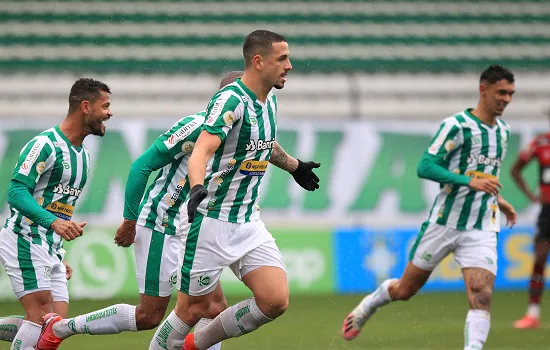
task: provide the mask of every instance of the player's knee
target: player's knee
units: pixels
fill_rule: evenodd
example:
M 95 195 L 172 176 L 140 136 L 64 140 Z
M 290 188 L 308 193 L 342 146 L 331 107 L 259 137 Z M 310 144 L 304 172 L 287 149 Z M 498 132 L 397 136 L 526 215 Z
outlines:
M 258 306 L 264 315 L 268 317 L 273 319 L 278 317 L 282 315 L 288 308 L 289 304 L 289 298 L 287 294 L 282 294 L 278 296 L 274 295 L 270 297 L 263 300 L 258 301 L 258 299 L 256 299 Z
M 489 310 L 492 297 L 492 288 L 487 285 L 473 285 L 470 290 L 470 306 L 474 309 Z
M 163 310 L 147 310 L 142 308 L 141 309 L 139 305 L 136 309 L 136 325 L 138 330 L 148 330 L 156 328 L 163 320 L 165 311 Z
M 395 287 L 390 293 L 393 300 L 407 301 L 408 300 L 412 298 L 418 291 L 418 289 L 411 287 L 413 286 L 408 285 L 398 284 L 396 289 Z
M 186 306 L 184 306 L 177 304 L 175 310 L 177 316 L 181 319 L 187 324 L 195 324 L 202 318 L 206 318 L 209 305 L 203 302 L 194 302 L 196 303 L 191 303 Z
M 216 317 L 223 311 L 228 308 L 227 302 L 225 298 L 222 299 L 224 300 L 217 300 L 212 302 L 208 308 L 207 315 L 206 317 L 210 319 L 214 319 Z

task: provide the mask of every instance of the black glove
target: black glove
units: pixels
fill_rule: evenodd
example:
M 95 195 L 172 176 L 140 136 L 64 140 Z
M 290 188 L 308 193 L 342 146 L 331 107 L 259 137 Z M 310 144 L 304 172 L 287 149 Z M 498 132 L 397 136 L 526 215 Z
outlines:
M 188 222 L 191 223 L 194 221 L 195 215 L 197 208 L 204 198 L 207 198 L 208 192 L 203 185 L 198 184 L 193 187 L 190 191 L 188 205 L 187 203 Z
M 303 162 L 298 159 L 298 165 L 297 169 L 293 172 L 291 174 L 296 182 L 303 188 L 309 191 L 314 191 L 319 188 L 319 179 L 312 169 L 320 167 L 320 163 L 316 163 L 312 161 L 307 162 Z

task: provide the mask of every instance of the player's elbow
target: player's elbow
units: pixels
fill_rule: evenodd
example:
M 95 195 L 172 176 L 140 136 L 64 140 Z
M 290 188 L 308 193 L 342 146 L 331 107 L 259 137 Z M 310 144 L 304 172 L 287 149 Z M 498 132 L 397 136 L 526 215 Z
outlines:
M 427 178 L 427 174 L 429 166 L 428 162 L 427 162 L 424 160 L 423 160 L 418 164 L 417 169 L 417 176 L 424 179 Z

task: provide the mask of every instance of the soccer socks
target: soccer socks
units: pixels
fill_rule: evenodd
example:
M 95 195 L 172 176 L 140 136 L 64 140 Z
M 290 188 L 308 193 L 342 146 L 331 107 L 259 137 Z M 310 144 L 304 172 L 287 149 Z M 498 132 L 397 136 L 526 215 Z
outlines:
M 41 326 L 38 324 L 29 321 L 23 320 L 21 325 L 13 341 L 10 350 L 34 350 L 39 338 L 41 331 Z
M 0 340 L 12 342 L 15 337 L 24 319 L 24 316 L 8 316 L 0 318 Z
M 206 349 L 226 339 L 234 337 L 238 337 L 244 334 L 252 332 L 262 325 L 272 321 L 273 319 L 269 318 L 263 314 L 257 305 L 254 298 L 250 298 L 228 308 L 221 313 L 211 322 L 205 327 L 195 332 L 194 337 L 196 347 L 200 349 Z
M 178 350 L 182 349 L 185 338 L 192 328 L 187 325 L 176 315 L 175 311 L 172 311 L 166 319 L 159 326 L 149 346 L 149 350 L 161 350 L 165 349 L 172 350 Z
M 118 304 L 103 309 L 73 318 L 60 321 L 53 325 L 53 332 L 55 336 L 64 339 L 75 334 L 90 334 L 94 335 L 103 334 L 117 334 L 123 331 L 137 331 L 135 313 L 136 306 L 124 304 Z
M 541 264 L 535 264 L 529 286 L 529 306 L 526 314 L 539 320 L 540 316 L 540 306 L 541 298 L 544 288 L 544 266 Z
M 197 332 L 205 327 L 214 320 L 211 319 L 203 318 L 195 325 L 195 330 L 193 331 Z M 207 349 L 208 350 L 221 350 L 221 342 L 214 345 Z
M 380 307 L 392 301 L 388 288 L 392 281 L 396 279 L 388 279 L 383 282 L 374 292 L 368 295 L 363 299 L 359 305 L 359 308 L 364 315 L 370 315 L 374 313 Z
M 489 333 L 490 327 L 490 312 L 483 310 L 470 310 L 467 315 L 464 332 L 464 350 L 471 350 L 475 349 L 478 350 L 482 349 L 485 343 Z

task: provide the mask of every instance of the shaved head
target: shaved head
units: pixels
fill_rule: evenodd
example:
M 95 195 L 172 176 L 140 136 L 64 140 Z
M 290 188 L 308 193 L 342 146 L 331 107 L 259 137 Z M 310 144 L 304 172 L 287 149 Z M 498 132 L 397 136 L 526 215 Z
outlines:
M 220 83 L 219 89 L 220 87 L 220 89 L 236 81 L 236 79 L 240 78 L 242 77 L 244 72 L 242 71 L 232 71 L 230 72 L 225 74 Z

